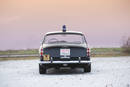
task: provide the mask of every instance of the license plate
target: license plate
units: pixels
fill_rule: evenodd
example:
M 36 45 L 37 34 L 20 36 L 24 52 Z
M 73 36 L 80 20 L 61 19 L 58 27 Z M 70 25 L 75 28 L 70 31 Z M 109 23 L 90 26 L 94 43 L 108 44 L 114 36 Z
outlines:
M 63 56 L 70 56 L 70 49 L 60 49 L 60 55 Z
M 49 61 L 50 59 L 50 55 L 44 55 L 43 58 L 44 61 Z

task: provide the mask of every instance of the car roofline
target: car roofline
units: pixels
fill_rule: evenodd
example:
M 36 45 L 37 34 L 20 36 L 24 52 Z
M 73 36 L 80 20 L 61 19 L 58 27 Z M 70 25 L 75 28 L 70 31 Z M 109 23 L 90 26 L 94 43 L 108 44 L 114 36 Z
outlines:
M 53 32 L 48 32 L 44 35 L 48 35 L 59 34 L 76 34 L 83 35 L 83 33 L 82 32 L 74 31 L 68 31 L 64 32 L 60 31 L 55 31 Z
M 64 32 L 60 31 L 55 31 L 53 32 L 47 32 L 44 37 L 42 44 L 43 44 L 44 41 L 46 36 L 50 35 L 59 34 L 73 34 L 82 35 L 84 37 L 86 44 L 87 42 L 83 33 L 78 31 L 68 31 Z

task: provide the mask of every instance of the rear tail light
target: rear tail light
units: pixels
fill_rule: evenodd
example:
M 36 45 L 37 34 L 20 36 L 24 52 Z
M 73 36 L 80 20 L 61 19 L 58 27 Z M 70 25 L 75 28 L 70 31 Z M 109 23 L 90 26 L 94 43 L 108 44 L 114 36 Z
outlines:
M 43 48 L 41 48 L 41 53 L 40 53 L 42 57 L 43 55 Z
M 87 56 L 90 56 L 90 50 L 91 49 L 87 48 Z

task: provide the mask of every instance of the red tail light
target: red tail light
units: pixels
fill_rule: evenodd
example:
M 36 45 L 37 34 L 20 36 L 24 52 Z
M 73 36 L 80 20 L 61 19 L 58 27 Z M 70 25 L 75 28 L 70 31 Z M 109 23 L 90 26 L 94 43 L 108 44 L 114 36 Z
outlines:
M 41 53 L 40 53 L 42 57 L 43 55 L 43 48 L 41 48 Z
M 90 56 L 90 50 L 91 49 L 87 48 L 87 56 Z

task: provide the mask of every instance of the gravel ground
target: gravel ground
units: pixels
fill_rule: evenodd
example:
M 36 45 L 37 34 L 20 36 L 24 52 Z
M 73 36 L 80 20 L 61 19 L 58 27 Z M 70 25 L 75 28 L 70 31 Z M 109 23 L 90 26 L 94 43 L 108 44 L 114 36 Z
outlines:
M 113 57 L 109 58 L 105 57 L 107 58 L 92 58 L 92 72 L 90 73 L 85 73 L 81 72 L 84 70 L 80 69 L 75 69 L 71 70 L 67 69 L 58 70 L 50 69 L 48 70 L 48 74 L 42 75 L 39 74 L 38 69 L 38 60 L 18 60 L 4 61 L 0 61 L 0 87 L 130 87 L 130 57 Z

